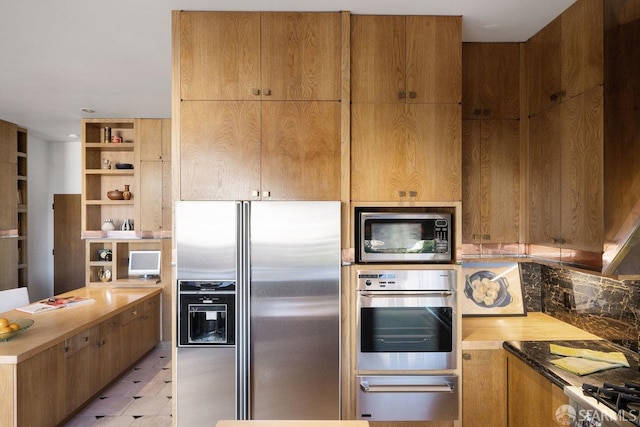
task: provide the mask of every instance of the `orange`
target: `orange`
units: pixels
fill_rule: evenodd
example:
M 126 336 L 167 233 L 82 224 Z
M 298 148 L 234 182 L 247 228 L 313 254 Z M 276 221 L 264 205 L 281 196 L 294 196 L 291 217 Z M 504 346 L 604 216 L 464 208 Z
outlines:
M 0 327 L 0 334 L 9 333 L 14 331 L 13 329 L 8 326 L 3 326 L 5 327 Z
M 10 327 L 12 330 L 16 331 L 20 329 L 20 326 L 16 323 L 11 323 L 7 326 Z
M 0 318 L 0 328 L 3 327 L 7 326 L 9 323 L 8 319 L 4 318 Z

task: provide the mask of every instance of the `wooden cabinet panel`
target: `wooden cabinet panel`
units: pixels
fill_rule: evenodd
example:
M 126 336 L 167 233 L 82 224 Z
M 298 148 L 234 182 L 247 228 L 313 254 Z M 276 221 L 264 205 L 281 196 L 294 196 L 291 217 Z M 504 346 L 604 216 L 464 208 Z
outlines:
M 17 188 L 16 184 L 17 178 L 17 168 L 15 163 L 0 162 L 0 232 L 4 230 L 14 230 L 14 233 L 17 233 L 18 222 L 17 199 Z
M 462 44 L 461 17 L 451 16 L 407 16 L 406 21 L 407 58 L 406 73 L 407 102 L 426 103 L 460 103 L 462 98 Z M 415 91 L 415 98 L 410 94 Z
M 63 420 L 67 413 L 67 399 L 68 391 L 66 385 L 68 375 L 64 349 L 66 344 L 62 343 L 44 350 L 16 366 L 16 389 L 11 391 L 16 393 L 17 426 L 55 426 Z
M 17 287 L 18 283 L 18 237 L 12 238 L 0 238 L 0 290 L 11 289 Z
M 0 163 L 7 163 L 16 164 L 17 160 L 17 144 L 16 144 L 18 133 L 18 128 L 15 124 L 0 120 Z
M 514 356 L 509 354 L 507 358 L 508 398 L 508 425 L 515 427 L 561 426 L 567 424 L 561 424 L 555 415 L 557 410 L 561 405 L 568 404 L 568 397 L 564 395 L 563 390 L 549 381 L 539 373 Z
M 553 245 L 555 240 L 559 239 L 561 235 L 561 201 L 560 197 L 561 187 L 561 140 L 562 136 L 561 119 L 557 109 L 551 109 L 540 113 L 530 118 L 529 123 L 530 128 L 529 139 L 529 213 L 528 234 L 530 243 L 534 245 Z
M 449 105 L 353 104 L 352 109 L 352 159 L 351 168 L 352 190 L 351 199 L 355 201 L 390 201 L 417 200 L 432 201 L 461 199 L 461 136 L 460 105 Z
M 598 86 L 563 103 L 561 109 L 563 127 L 562 138 L 562 175 L 561 228 L 563 247 L 593 252 L 603 251 L 604 212 L 603 191 L 604 180 L 603 175 L 603 98 L 602 87 Z
M 262 137 L 262 190 L 270 192 L 269 200 L 340 200 L 340 104 L 336 102 L 263 102 L 262 113 L 263 122 Z
M 337 13 L 263 13 L 261 24 L 261 78 L 263 99 L 286 100 L 340 100 L 341 29 L 341 15 Z
M 141 183 L 139 192 L 140 218 L 138 227 L 142 230 L 163 230 L 163 189 L 164 187 L 163 162 L 151 161 L 141 161 L 139 174 Z
M 260 88 L 260 13 L 211 12 L 180 12 L 180 100 L 248 100 L 256 98 L 252 91 Z
M 389 16 L 351 15 L 351 91 L 353 103 L 395 103 L 399 102 L 424 103 L 459 103 L 462 97 L 461 78 L 462 73 L 461 34 L 461 17 L 415 16 Z
M 494 350 L 467 350 L 463 352 L 463 359 L 462 391 L 464 404 L 462 410 L 464 426 L 482 426 L 507 427 L 507 359 L 504 350 L 500 349 Z
M 240 198 L 246 199 L 251 197 L 252 191 L 260 190 L 260 158 L 261 154 L 260 131 L 261 126 L 260 113 L 260 105 L 259 101 L 235 102 L 181 102 L 181 126 L 180 163 L 181 185 L 180 192 L 182 200 L 234 200 Z
M 180 19 L 180 100 L 250 100 L 257 99 L 294 100 L 340 100 L 341 28 L 341 15 L 337 13 L 295 13 L 283 12 L 261 13 L 213 12 L 182 12 Z
M 351 15 L 351 96 L 352 102 L 365 103 L 377 102 L 381 103 L 398 102 L 398 93 L 405 90 L 405 67 L 406 63 L 405 40 L 405 16 Z
M 603 83 L 603 3 L 598 0 L 581 0 L 576 2 L 544 28 L 530 39 L 528 52 L 529 92 L 529 114 L 534 115 L 541 111 Z
M 561 54 L 561 17 L 557 17 L 530 39 L 528 43 L 527 56 L 528 87 L 529 103 L 529 114 L 534 115 L 550 107 L 558 101 L 561 90 Z
M 520 189 L 520 142 L 519 131 L 520 125 L 518 120 L 464 120 L 463 126 L 463 243 L 519 243 Z
M 520 115 L 520 48 L 519 43 L 463 43 L 462 52 L 463 71 L 462 76 L 462 118 L 507 119 L 518 119 Z
M 603 80 L 604 59 L 603 52 L 604 48 L 603 25 L 603 2 L 599 0 L 581 0 L 576 2 L 563 13 L 561 18 L 562 24 L 561 42 L 562 62 L 561 75 L 563 96 L 570 99 L 575 96 L 602 84 Z

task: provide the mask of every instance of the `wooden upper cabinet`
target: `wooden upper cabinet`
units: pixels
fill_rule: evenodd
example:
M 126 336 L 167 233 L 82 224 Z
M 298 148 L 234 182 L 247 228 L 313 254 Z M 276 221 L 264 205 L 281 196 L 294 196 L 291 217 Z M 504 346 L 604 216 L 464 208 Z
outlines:
M 530 119 L 529 172 L 529 240 L 532 245 L 552 246 L 569 250 L 561 253 L 562 260 L 571 261 L 573 250 L 601 253 L 603 249 L 603 144 L 602 132 L 603 124 L 603 100 L 601 87 L 596 87 Z
M 180 18 L 180 100 L 336 100 L 340 98 L 341 17 L 340 13 L 297 13 L 281 12 L 259 13 L 229 12 L 182 12 Z
M 481 118 L 496 119 L 518 119 L 520 115 L 520 43 L 462 43 L 462 62 L 463 66 L 462 81 L 462 114 L 464 119 L 477 119 Z
M 391 16 L 351 15 L 351 94 L 353 103 L 386 103 L 399 102 L 422 103 L 459 103 L 462 97 L 461 78 L 462 73 L 461 32 L 461 17 L 425 16 Z
M 259 101 L 183 101 L 181 104 L 180 143 L 180 194 L 182 200 L 235 200 L 241 197 L 246 200 L 252 192 L 260 190 L 260 170 L 261 144 L 260 140 L 261 112 Z
M 139 143 L 140 161 L 170 161 L 171 157 L 171 119 L 138 119 L 135 127 L 137 132 L 136 139 Z
M 181 12 L 179 45 L 180 65 L 179 73 L 180 85 L 180 100 L 248 100 L 257 98 L 253 91 L 260 89 L 260 13 L 212 12 Z
M 0 120 L 0 162 L 7 163 L 16 164 L 17 160 L 17 150 L 18 128 L 15 124 Z
M 351 201 L 461 201 L 461 135 L 460 106 L 456 104 L 431 105 L 427 104 L 367 104 L 352 105 Z
M 276 200 L 340 200 L 340 104 L 336 102 L 289 102 L 262 103 L 262 151 L 261 176 L 263 199 Z
M 529 114 L 533 115 L 560 102 L 573 97 L 603 83 L 603 42 L 603 3 L 598 0 L 581 0 L 576 2 L 558 17 L 530 39 L 528 52 L 529 92 Z
M 509 244 L 519 242 L 520 186 L 520 132 L 518 120 L 463 120 L 463 243 L 498 243 Z
M 263 100 L 340 100 L 341 51 L 341 15 L 337 13 L 274 13 L 262 13 L 261 64 L 261 94 Z

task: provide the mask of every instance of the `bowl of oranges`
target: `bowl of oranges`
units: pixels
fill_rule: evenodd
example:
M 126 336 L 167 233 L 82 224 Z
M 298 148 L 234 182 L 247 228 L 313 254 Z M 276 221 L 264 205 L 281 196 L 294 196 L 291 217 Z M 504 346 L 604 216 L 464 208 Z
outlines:
M 21 319 L 9 320 L 5 318 L 0 318 L 0 341 L 7 341 L 15 336 L 24 332 L 31 326 L 33 325 L 34 321 L 31 319 L 27 319 L 25 318 Z

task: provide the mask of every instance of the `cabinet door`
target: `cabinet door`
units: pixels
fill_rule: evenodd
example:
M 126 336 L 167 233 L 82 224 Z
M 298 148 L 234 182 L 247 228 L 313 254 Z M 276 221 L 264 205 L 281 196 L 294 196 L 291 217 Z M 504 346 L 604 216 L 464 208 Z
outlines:
M 17 150 L 18 130 L 17 125 L 4 121 L 0 120 L 0 163 L 11 163 L 15 165 L 17 161 Z M 15 198 L 11 199 L 15 201 Z
M 274 200 L 340 200 L 340 104 L 336 102 L 262 102 L 262 191 L 271 193 L 268 198 Z
M 455 201 L 461 199 L 461 173 L 462 163 L 460 105 L 406 104 L 353 104 L 352 109 L 352 133 L 351 198 L 355 201 L 405 201 L 409 200 L 438 201 Z
M 568 249 L 577 249 L 593 252 L 601 252 L 603 248 L 603 211 L 604 207 L 603 196 L 603 94 L 602 87 L 597 87 L 561 104 L 561 110 L 563 127 L 562 150 L 562 177 L 562 198 L 561 229 L 564 247 Z
M 482 170 L 481 156 L 482 152 L 481 147 L 482 142 L 481 133 L 481 126 L 482 122 L 479 120 L 462 120 L 462 178 L 462 243 L 481 243 L 482 223 L 482 215 L 481 210 L 483 196 L 483 186 L 481 180 Z M 465 248 L 465 254 L 467 254 L 467 248 Z M 479 251 L 475 254 L 479 255 Z
M 0 162 L 0 231 L 5 230 L 17 230 L 18 224 L 17 201 L 17 168 L 16 163 Z
M 520 124 L 518 120 L 482 120 L 482 127 L 481 175 L 482 189 L 481 193 L 483 226 L 482 233 L 483 243 L 519 243 L 520 190 L 520 138 L 519 134 Z
M 462 112 L 463 118 L 504 119 L 518 119 L 520 114 L 520 47 L 518 43 L 463 43 L 463 83 Z
M 182 12 L 180 16 L 180 34 L 179 41 L 180 63 L 180 100 L 249 100 L 259 96 L 252 91 L 260 89 L 260 13 L 212 12 Z
M 460 201 L 462 197 L 462 176 L 461 108 L 460 104 L 413 104 L 406 107 L 406 126 L 408 133 L 408 150 L 404 165 L 405 171 L 405 189 L 418 192 L 415 196 L 417 200 L 430 201 Z
M 163 194 L 164 182 L 163 167 L 164 163 L 156 161 L 141 161 L 139 174 L 140 176 L 140 193 L 139 195 L 140 217 L 138 225 L 134 224 L 135 229 L 145 231 L 157 231 L 163 229 Z
M 568 404 L 568 398 L 560 387 L 553 384 L 546 378 L 513 355 L 507 355 L 508 399 L 508 425 L 522 427 L 557 426 L 567 425 L 556 418 L 556 411 L 560 406 Z
M 13 237 L 11 238 L 0 238 L 0 290 L 11 289 L 17 287 L 18 283 L 18 237 Z
M 405 41 L 405 17 L 398 16 L 351 15 L 351 98 L 353 103 L 365 103 L 376 102 L 380 103 L 399 102 L 399 93 L 405 91 L 405 66 L 406 62 Z
M 51 426 L 59 424 L 68 413 L 66 404 L 68 391 L 66 384 L 68 376 L 73 377 L 74 373 L 68 373 L 65 358 L 65 346 L 64 342 L 43 350 L 32 357 L 17 364 L 16 369 L 16 389 L 11 391 L 16 393 L 17 417 L 17 426 Z M 82 379 L 75 378 L 80 382 Z
M 501 349 L 495 350 L 468 350 L 463 352 L 462 364 L 463 374 L 462 378 L 463 410 L 463 425 L 471 426 L 507 427 L 507 365 L 505 352 Z
M 163 158 L 163 119 L 140 119 L 136 121 L 136 140 L 139 146 L 139 155 L 140 161 L 161 161 Z
M 449 16 L 407 16 L 406 21 L 406 84 L 407 102 L 424 103 L 460 103 L 462 98 L 462 46 L 461 17 Z
M 531 255 L 536 255 L 534 246 L 547 246 L 556 244 L 561 235 L 560 219 L 561 215 L 561 147 L 562 135 L 559 108 L 553 108 L 542 112 L 530 118 L 529 153 L 529 243 L 533 245 L 531 249 Z
M 260 122 L 260 101 L 226 102 L 186 102 L 181 103 L 181 135 L 180 153 L 181 162 L 180 169 L 181 179 L 180 198 L 184 200 L 227 200 L 250 199 L 252 191 L 260 190 Z
M 341 15 L 337 13 L 263 13 L 261 27 L 261 87 L 263 99 L 286 100 L 340 100 L 341 48 Z
M 559 102 L 562 88 L 561 77 L 561 64 L 562 60 L 561 45 L 561 16 L 555 19 L 532 37 L 528 42 L 527 57 L 529 104 L 529 114 L 533 115 Z
M 603 53 L 603 2 L 599 0 L 581 0 L 576 2 L 561 15 L 562 26 L 561 35 L 562 68 L 561 72 L 563 96 L 567 99 L 571 98 L 603 83 L 604 58 Z
M 67 378 L 66 387 L 67 392 L 66 397 L 66 407 L 67 413 L 73 411 L 81 405 L 98 391 L 100 378 L 96 370 L 96 363 L 99 359 L 98 347 L 96 345 L 99 335 L 99 327 L 95 326 L 84 331 L 72 337 L 67 340 L 68 350 L 66 361 Z
M 407 191 L 405 172 L 407 168 L 408 143 L 406 129 L 406 120 L 403 104 L 352 104 L 351 153 L 351 201 L 393 201 L 402 200 L 399 191 Z

